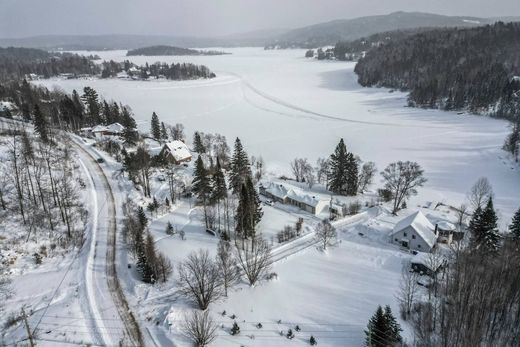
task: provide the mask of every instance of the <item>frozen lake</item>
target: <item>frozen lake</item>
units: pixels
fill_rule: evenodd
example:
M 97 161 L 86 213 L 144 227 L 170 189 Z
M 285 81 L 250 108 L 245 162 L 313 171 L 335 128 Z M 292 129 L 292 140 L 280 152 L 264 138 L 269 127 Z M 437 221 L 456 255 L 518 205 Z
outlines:
M 508 160 L 501 147 L 508 130 L 508 122 L 488 118 L 431 110 L 406 108 L 406 94 L 398 92 L 390 93 L 388 89 L 368 89 L 358 86 L 353 63 L 307 60 L 302 50 L 265 51 L 258 48 L 224 49 L 234 54 L 221 56 L 176 57 L 125 57 L 125 51 L 91 52 L 105 58 L 120 61 L 127 59 L 139 64 L 161 61 L 172 62 L 189 62 L 206 65 L 218 75 L 216 79 L 183 82 L 171 81 L 75 80 L 47 80 L 38 82 L 49 87 L 57 86 L 69 92 L 75 89 L 80 93 L 84 86 L 91 86 L 107 99 L 120 101 L 131 106 L 142 129 L 147 131 L 152 112 L 156 111 L 161 120 L 171 124 L 183 122 L 190 137 L 194 130 L 220 133 L 227 136 L 230 146 L 235 137 L 239 136 L 250 155 L 262 155 L 271 171 L 289 173 L 289 161 L 295 157 L 305 157 L 314 163 L 317 158 L 329 156 L 341 136 L 345 139 L 348 149 L 359 155 L 365 161 L 375 161 L 380 170 L 394 160 L 412 160 L 422 164 L 429 182 L 420 192 L 419 201 L 431 199 L 459 205 L 474 181 L 483 176 L 488 177 L 493 185 L 497 199 L 496 203 L 507 223 L 512 213 L 520 204 L 520 170 Z

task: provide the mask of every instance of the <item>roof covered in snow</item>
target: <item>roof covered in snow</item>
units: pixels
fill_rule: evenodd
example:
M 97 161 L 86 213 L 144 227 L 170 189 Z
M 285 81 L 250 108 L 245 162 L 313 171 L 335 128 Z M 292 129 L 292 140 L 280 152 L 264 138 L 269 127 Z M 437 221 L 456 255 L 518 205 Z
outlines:
M 444 231 L 452 231 L 456 230 L 456 226 L 448 221 L 442 220 L 438 222 L 437 223 L 438 228 Z
M 97 125 L 93 127 L 91 131 L 94 132 L 104 132 L 121 133 L 124 131 L 125 127 L 119 123 L 114 123 L 106 126 L 102 125 Z
M 417 232 L 418 236 L 422 238 L 430 247 L 434 247 L 436 240 L 436 236 L 434 232 L 435 228 L 431 222 L 424 215 L 420 210 L 414 213 L 398 222 L 395 226 L 392 235 L 406 228 L 411 227 Z
M 273 183 L 269 183 L 265 190 L 272 195 L 282 199 L 288 198 L 293 200 L 304 204 L 309 206 L 316 207 L 319 203 L 327 201 L 319 197 L 307 194 L 305 192 L 290 188 L 285 187 L 283 184 Z
M 174 158 L 176 161 L 180 161 L 188 159 L 192 157 L 192 156 L 188 148 L 185 143 L 181 141 L 175 140 L 176 141 L 169 142 L 164 145 Z

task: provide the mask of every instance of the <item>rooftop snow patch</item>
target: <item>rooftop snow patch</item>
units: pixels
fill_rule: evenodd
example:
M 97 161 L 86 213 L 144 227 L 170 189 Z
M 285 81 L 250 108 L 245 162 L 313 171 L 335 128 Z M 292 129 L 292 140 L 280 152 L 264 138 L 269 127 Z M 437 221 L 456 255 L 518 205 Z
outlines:
M 188 158 L 191 158 L 191 154 L 186 144 L 181 141 L 176 140 L 165 144 L 169 151 L 176 161 L 180 161 L 185 160 Z
M 433 224 L 427 219 L 421 211 L 418 211 L 413 214 L 403 219 L 397 223 L 393 230 L 392 235 L 406 228 L 411 226 L 427 244 L 431 247 L 435 246 L 436 240 L 436 236 L 434 232 L 435 228 Z

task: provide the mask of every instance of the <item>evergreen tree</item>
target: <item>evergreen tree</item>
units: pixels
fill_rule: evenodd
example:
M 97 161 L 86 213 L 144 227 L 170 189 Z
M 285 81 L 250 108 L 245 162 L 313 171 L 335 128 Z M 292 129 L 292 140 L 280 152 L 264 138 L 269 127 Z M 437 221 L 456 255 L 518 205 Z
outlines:
M 157 262 L 157 252 L 155 247 L 155 243 L 153 237 L 149 231 L 147 234 L 145 245 L 145 251 L 146 265 L 144 271 L 143 280 L 148 283 L 154 284 L 157 280 L 156 275 L 157 271 L 154 267 L 156 266 Z M 148 281 L 144 280 L 145 277 Z
M 154 139 L 158 141 L 162 140 L 161 139 L 161 131 L 159 119 L 156 113 L 154 112 L 153 112 L 151 120 L 151 134 Z
M 250 203 L 249 205 L 251 209 L 250 213 L 252 214 L 253 230 L 260 221 L 263 215 L 263 212 L 261 206 L 261 202 L 258 193 L 255 188 L 251 177 L 247 177 L 246 181 L 246 185 L 248 193 L 250 199 Z M 254 235 L 249 236 L 255 236 Z
M 509 226 L 509 230 L 512 234 L 512 235 L 516 240 L 520 240 L 520 208 L 519 208 L 513 217 L 511 225 Z
M 48 123 L 45 117 L 37 104 L 35 104 L 34 109 L 34 124 L 35 132 L 39 135 L 41 140 L 45 143 L 49 143 Z
M 144 208 L 143 210 L 142 206 L 139 206 L 138 209 L 138 219 L 140 224 L 143 229 L 147 226 L 148 222 L 148 220 L 145 213 Z
M 242 186 L 239 197 L 239 201 L 235 215 L 235 228 L 237 235 L 242 236 L 240 237 L 245 238 L 250 234 L 252 234 L 252 226 L 253 224 L 250 205 L 251 201 L 248 190 L 245 184 L 242 184 Z
M 196 162 L 193 181 L 192 186 L 192 190 L 197 196 L 199 203 L 202 203 L 206 204 L 211 193 L 211 184 L 209 175 L 201 156 L 199 156 Z
M 230 171 L 229 185 L 232 190 L 233 194 L 239 194 L 242 186 L 245 181 L 247 177 L 251 177 L 252 175 L 249 160 L 247 154 L 243 148 L 241 142 L 238 137 L 235 142 L 233 156 L 231 160 Z
M 311 335 L 310 340 L 309 338 L 309 343 L 312 347 L 313 346 L 317 345 L 317 341 L 316 340 L 314 337 L 314 336 Z
M 217 164 L 216 162 L 215 172 L 212 177 L 212 183 L 213 191 L 212 189 L 211 199 L 212 203 L 217 203 L 223 199 L 227 197 L 227 190 L 225 178 L 220 162 L 219 158 L 217 158 Z
M 193 139 L 194 148 L 195 152 L 201 154 L 206 153 L 206 149 L 203 143 L 202 138 L 199 132 L 195 132 L 194 135 L 194 141 Z
M 393 314 L 389 305 L 387 305 L 386 307 L 385 305 L 384 315 L 386 322 L 386 326 L 388 333 L 387 337 L 387 341 L 394 345 L 395 345 L 402 341 L 402 339 L 400 333 L 402 330 L 399 324 Z
M 387 325 L 387 321 L 385 315 L 381 306 L 379 306 L 375 313 L 370 319 L 365 332 L 366 336 L 366 347 L 387 347 L 390 345 L 386 342 L 387 340 L 387 331 L 388 333 Z
M 472 243 L 472 248 L 487 252 L 492 252 L 497 251 L 500 237 L 498 232 L 497 217 L 494 210 L 492 198 L 490 198 L 485 208 L 477 207 L 470 221 L 469 228 L 472 234 L 471 245 Z
M 81 98 L 86 106 L 88 119 L 87 123 L 90 125 L 95 125 L 103 123 L 100 115 L 100 111 L 99 98 L 97 92 L 93 88 L 89 87 L 84 87 L 84 93 Z
M 495 212 L 493 204 L 493 200 L 494 199 L 490 198 L 482 214 L 482 219 L 485 226 L 485 232 L 482 245 L 485 251 L 490 252 L 496 252 L 499 247 L 500 236 L 497 223 L 498 219 Z
M 165 141 L 169 140 L 168 139 L 168 133 L 166 129 L 165 123 L 163 122 L 161 122 L 161 139 Z
M 329 164 L 330 162 L 330 174 L 328 188 L 333 192 L 337 194 L 347 194 L 348 174 L 348 170 L 349 154 L 342 138 L 340 141 L 336 147 L 335 151 L 330 157 Z
M 353 196 L 357 195 L 358 189 L 358 176 L 359 178 L 358 169 L 358 161 L 356 157 L 352 153 L 348 153 L 347 158 L 347 170 L 346 187 L 346 191 L 347 195 Z

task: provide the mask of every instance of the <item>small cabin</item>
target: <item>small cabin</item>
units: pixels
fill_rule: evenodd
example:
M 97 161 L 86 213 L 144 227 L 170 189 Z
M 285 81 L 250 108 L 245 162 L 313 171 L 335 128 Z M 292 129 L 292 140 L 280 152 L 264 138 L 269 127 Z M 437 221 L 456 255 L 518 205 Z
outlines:
M 166 162 L 178 165 L 192 161 L 192 156 L 188 148 L 185 143 L 181 141 L 176 140 L 171 142 L 165 143 L 160 153 L 160 155 Z

